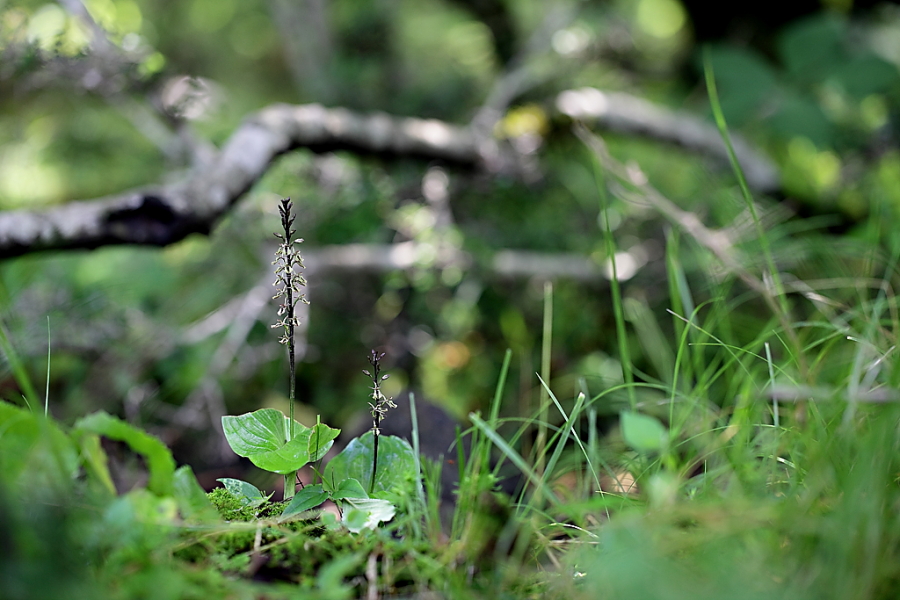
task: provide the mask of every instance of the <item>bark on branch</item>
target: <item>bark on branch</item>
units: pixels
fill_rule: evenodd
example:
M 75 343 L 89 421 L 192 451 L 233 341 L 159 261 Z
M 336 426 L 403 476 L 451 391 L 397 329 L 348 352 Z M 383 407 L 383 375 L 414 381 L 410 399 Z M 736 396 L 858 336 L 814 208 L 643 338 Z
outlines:
M 452 267 L 468 270 L 477 262 L 469 252 L 453 247 L 435 249 L 421 243 L 407 241 L 388 245 L 372 244 L 347 244 L 308 249 L 303 250 L 306 273 L 314 273 L 319 270 L 336 271 L 361 271 L 378 273 L 412 269 L 424 265 L 433 265 L 441 268 Z M 489 276 L 504 279 L 537 278 L 546 280 L 567 279 L 588 283 L 603 283 L 609 280 L 605 270 L 585 256 L 569 253 L 548 253 L 506 249 L 496 252 L 483 267 Z
M 208 233 L 220 217 L 263 176 L 277 156 L 301 147 L 317 152 L 347 150 L 358 153 L 437 160 L 496 173 L 523 174 L 535 157 L 518 154 L 510 145 L 475 135 L 472 129 L 434 120 L 396 117 L 381 113 L 364 115 L 340 108 L 326 108 L 320 105 L 293 105 L 276 104 L 249 116 L 230 137 L 221 151 L 205 166 L 194 170 L 181 182 L 149 187 L 99 199 L 74 202 L 38 211 L 23 210 L 0 212 L 0 259 L 39 251 L 95 248 L 106 245 L 131 244 L 164 246 L 178 241 L 192 233 Z M 631 127 L 631 131 L 679 143 L 714 156 L 719 152 L 715 136 L 701 135 L 685 136 L 684 117 L 657 107 L 651 113 L 653 127 Z M 562 101 L 563 112 L 573 116 L 591 116 L 600 125 L 622 129 L 622 119 L 634 125 L 650 105 L 634 97 L 630 103 L 620 94 L 615 102 L 606 102 L 607 112 L 598 111 L 590 101 L 576 104 L 587 114 L 577 115 Z M 742 162 L 774 173 L 768 162 L 748 149 Z M 691 132 L 714 128 L 693 120 L 686 127 Z M 772 178 L 761 177 L 771 185 Z M 673 128 L 682 136 L 670 132 Z
M 576 90 L 568 90 L 559 94 L 556 101 L 557 109 L 570 117 L 590 123 L 595 122 L 610 130 L 633 135 L 639 135 L 672 143 L 717 159 L 724 164 L 728 164 L 727 150 L 716 127 L 694 115 L 673 111 L 642 98 L 619 92 L 603 92 L 594 88 L 583 88 Z M 752 146 L 739 136 L 732 136 L 733 148 L 750 188 L 760 192 L 774 192 L 780 188 L 779 174 L 771 161 L 761 156 Z
M 486 149 L 476 147 L 475 139 L 468 129 L 432 120 L 393 117 L 385 114 L 360 115 L 344 109 L 327 109 L 319 105 L 274 105 L 249 116 L 229 139 L 220 153 L 205 168 L 195 171 L 183 182 L 130 191 L 101 199 L 75 202 L 39 211 L 23 210 L 0 212 L 0 257 L 10 257 L 43 250 L 86 249 L 115 244 L 169 245 L 195 232 L 208 233 L 214 224 L 267 170 L 276 157 L 295 148 L 304 147 L 317 152 L 344 150 L 370 154 L 419 157 L 476 167 L 485 166 Z M 504 159 L 503 164 L 513 164 L 513 152 L 494 146 L 491 161 L 496 169 L 498 155 Z

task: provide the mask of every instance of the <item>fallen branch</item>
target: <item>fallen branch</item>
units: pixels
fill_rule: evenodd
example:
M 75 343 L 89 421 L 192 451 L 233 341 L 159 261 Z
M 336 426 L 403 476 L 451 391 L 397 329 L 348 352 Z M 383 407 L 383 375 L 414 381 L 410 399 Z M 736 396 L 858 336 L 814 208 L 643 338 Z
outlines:
M 91 249 L 107 245 L 128 244 L 163 246 L 177 242 L 192 233 L 208 234 L 217 221 L 263 176 L 278 156 L 300 147 L 319 153 L 341 150 L 388 157 L 412 157 L 435 160 L 489 172 L 523 176 L 533 158 L 517 153 L 511 146 L 494 139 L 478 139 L 472 129 L 435 120 L 396 117 L 381 113 L 364 115 L 340 108 L 326 108 L 320 105 L 293 105 L 275 104 L 248 117 L 229 138 L 221 152 L 188 174 L 182 182 L 154 186 L 94 200 L 78 201 L 38 211 L 23 210 L 0 212 L 0 259 L 45 250 Z M 606 95 L 605 109 L 598 109 L 599 90 L 588 93 L 581 89 L 576 96 L 560 96 L 560 110 L 572 116 L 593 116 L 601 126 L 637 133 L 680 144 L 717 157 L 718 146 L 706 133 L 712 127 L 688 116 L 672 112 L 639 99 L 621 94 Z M 769 163 L 745 143 L 736 143 L 750 183 L 763 191 L 777 184 L 777 176 Z
M 359 271 L 382 273 L 435 266 L 439 268 L 454 267 L 468 271 L 475 263 L 475 259 L 468 253 L 456 248 L 436 249 L 429 244 L 409 241 L 393 244 L 350 244 L 304 249 L 304 260 L 307 273 L 341 271 Z M 549 280 L 566 279 L 584 282 L 600 283 L 608 281 L 606 271 L 586 256 L 569 253 L 547 253 L 507 249 L 496 252 L 484 266 L 486 276 L 505 279 L 534 277 Z
M 561 113 L 575 119 L 617 132 L 642 136 L 678 145 L 698 153 L 718 159 L 724 164 L 728 164 L 728 155 L 724 144 L 716 127 L 696 116 L 683 112 L 673 111 L 642 98 L 619 92 L 603 92 L 594 88 L 583 88 L 576 90 L 567 90 L 557 96 L 556 107 Z M 771 161 L 752 148 L 750 144 L 738 136 L 732 135 L 734 149 L 749 186 L 755 191 L 767 193 L 780 189 L 780 179 L 777 169 Z
M 192 172 L 185 181 L 136 190 L 100 199 L 76 202 L 38 211 L 17 210 L 0 213 L 0 257 L 10 257 L 43 250 L 87 249 L 116 244 L 134 244 L 164 246 L 178 241 L 192 233 L 208 233 L 216 222 L 268 169 L 277 156 L 302 146 L 317 153 L 343 150 L 378 155 L 418 157 L 463 165 L 475 168 L 482 166 L 482 155 L 468 129 L 433 120 L 394 117 L 384 114 L 360 115 L 344 109 L 327 109 L 319 105 L 296 106 L 279 104 L 267 108 L 247 118 L 229 139 L 221 152 L 205 167 Z M 500 153 L 507 158 L 503 165 L 515 164 L 512 150 Z

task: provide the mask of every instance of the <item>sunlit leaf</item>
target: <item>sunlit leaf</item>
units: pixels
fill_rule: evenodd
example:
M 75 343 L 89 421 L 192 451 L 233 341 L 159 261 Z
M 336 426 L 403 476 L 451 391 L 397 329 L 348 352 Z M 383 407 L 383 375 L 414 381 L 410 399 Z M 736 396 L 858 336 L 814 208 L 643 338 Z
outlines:
M 281 474 L 290 474 L 310 462 L 310 429 L 297 422 L 294 423 L 294 437 L 288 442 L 290 419 L 277 410 L 268 408 L 237 416 L 222 416 L 222 423 L 226 438 L 233 451 L 240 456 L 248 458 L 257 466 L 265 470 Z
M 621 426 L 624 439 L 631 447 L 640 452 L 658 452 L 666 447 L 668 440 L 668 432 L 661 422 L 653 417 L 633 412 L 626 411 L 621 413 Z

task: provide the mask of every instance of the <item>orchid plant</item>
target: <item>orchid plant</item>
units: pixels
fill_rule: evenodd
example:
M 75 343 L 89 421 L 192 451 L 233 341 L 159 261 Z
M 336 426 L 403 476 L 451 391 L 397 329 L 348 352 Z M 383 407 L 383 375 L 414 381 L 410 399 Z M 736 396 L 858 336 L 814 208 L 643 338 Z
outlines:
M 372 431 L 351 441 L 341 453 L 330 461 L 322 474 L 313 466 L 313 472 L 318 482 L 304 486 L 297 492 L 297 472 L 304 466 L 322 461 L 341 431 L 318 422 L 312 427 L 306 427 L 294 419 L 296 365 L 294 337 L 299 321 L 295 310 L 298 303 L 307 301 L 301 290 L 307 283 L 302 274 L 303 260 L 298 247 L 302 240 L 294 238 L 292 203 L 288 197 L 282 200 L 279 209 L 283 232 L 274 234 L 280 241 L 274 262 L 277 290 L 273 298 L 280 301 L 277 320 L 273 327 L 282 329 L 281 343 L 287 347 L 289 367 L 289 416 L 275 409 L 265 408 L 242 415 L 221 417 L 226 439 L 235 453 L 250 460 L 258 467 L 284 476 L 284 499 L 287 504 L 280 518 L 289 519 L 314 509 L 328 500 L 334 501 L 341 511 L 343 525 L 354 532 L 373 527 L 394 517 L 396 506 L 388 499 L 396 496 L 398 491 L 412 484 L 417 476 L 417 462 L 409 442 L 392 436 L 380 436 L 378 425 L 388 409 L 396 405 L 381 393 L 380 382 L 389 377 L 380 375 L 380 360 L 384 355 L 373 351 L 369 359 L 374 374 L 365 371 L 373 380 Z M 249 506 L 258 506 L 271 499 L 250 483 L 234 479 L 220 479 L 227 489 Z M 379 457 L 384 468 L 379 469 Z

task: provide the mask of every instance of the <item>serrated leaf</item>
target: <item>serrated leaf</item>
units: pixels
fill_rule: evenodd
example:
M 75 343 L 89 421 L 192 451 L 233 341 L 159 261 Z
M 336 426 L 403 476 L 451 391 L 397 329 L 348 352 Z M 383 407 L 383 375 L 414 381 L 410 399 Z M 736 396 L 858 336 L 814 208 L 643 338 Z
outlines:
M 324 480 L 331 482 L 339 482 L 349 479 L 356 479 L 365 490 L 371 490 L 369 496 L 376 498 L 390 499 L 404 488 L 413 484 L 416 475 L 415 456 L 412 448 L 407 441 L 395 436 L 379 436 L 378 465 L 374 488 L 370 488 L 372 475 L 374 436 L 371 431 L 351 441 L 343 451 L 329 462 L 324 471 Z
M 160 496 L 172 496 L 174 489 L 174 482 L 175 462 L 168 448 L 158 439 L 136 427 L 106 413 L 101 411 L 87 416 L 77 421 L 73 428 L 73 435 L 77 436 L 83 433 L 98 434 L 114 440 L 124 442 L 134 451 L 142 455 L 146 461 L 149 472 L 149 480 L 146 488 Z
M 250 483 L 240 480 L 229 478 L 221 478 L 216 480 L 224 484 L 225 489 L 238 498 L 245 506 L 252 507 L 258 506 L 266 502 L 272 495 L 265 496 L 260 490 Z
M 76 437 L 79 446 L 80 454 L 86 470 L 101 486 L 108 493 L 114 497 L 117 493 L 108 468 L 108 458 L 100 443 L 100 435 L 85 433 Z
M 299 469 L 310 461 L 309 435 L 312 430 L 294 421 L 294 438 L 288 441 L 290 419 L 276 409 L 261 409 L 250 413 L 237 416 L 222 416 L 222 423 L 226 438 L 233 451 L 240 456 L 248 458 L 257 466 L 265 470 L 281 474 L 289 474 Z
M 657 452 L 662 450 L 668 445 L 668 432 L 662 423 L 656 418 L 638 413 L 625 411 L 620 414 L 620 422 L 623 436 L 625 440 L 631 447 L 640 452 Z
M 379 523 L 389 521 L 393 518 L 395 511 L 394 505 L 387 500 L 363 498 L 347 498 L 343 501 L 351 507 L 344 510 L 342 522 L 351 532 L 358 533 L 363 529 L 375 529 Z
M 320 483 L 315 485 L 308 485 L 294 495 L 291 501 L 280 516 L 282 520 L 292 516 L 312 509 L 317 507 L 327 500 L 329 496 Z

